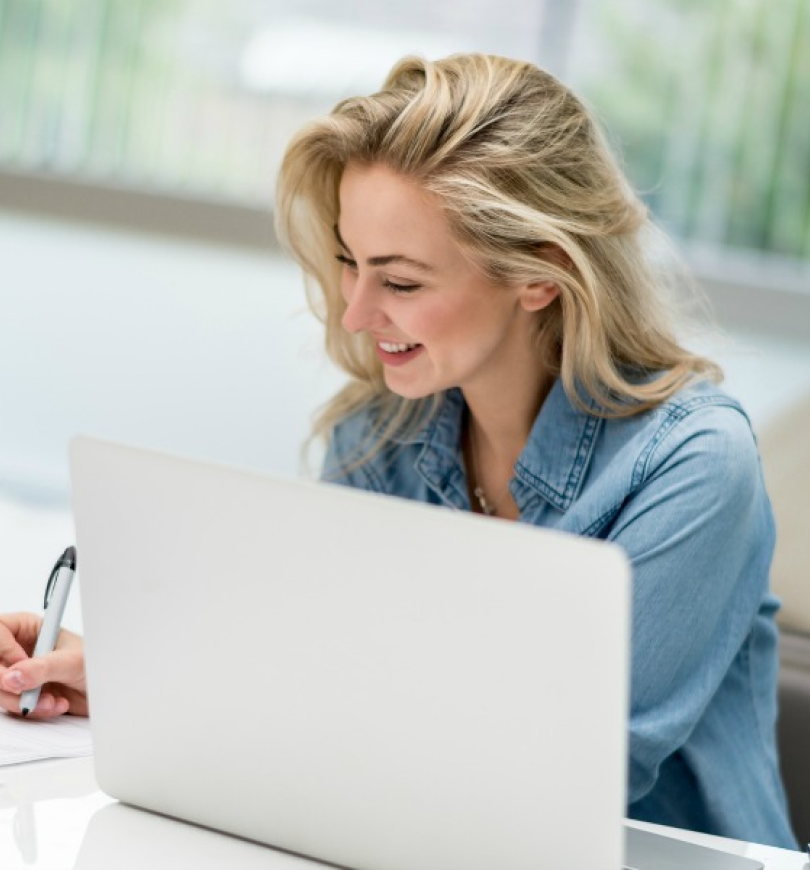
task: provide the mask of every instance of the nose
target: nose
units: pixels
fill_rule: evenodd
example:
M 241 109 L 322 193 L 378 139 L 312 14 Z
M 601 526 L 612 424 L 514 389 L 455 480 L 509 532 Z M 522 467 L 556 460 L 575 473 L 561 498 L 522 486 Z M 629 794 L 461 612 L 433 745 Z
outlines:
M 356 275 L 344 275 L 342 286 L 342 293 L 346 306 L 342 319 L 343 328 L 350 333 L 374 330 L 387 323 L 387 317 L 381 306 L 380 293 L 366 281 Z

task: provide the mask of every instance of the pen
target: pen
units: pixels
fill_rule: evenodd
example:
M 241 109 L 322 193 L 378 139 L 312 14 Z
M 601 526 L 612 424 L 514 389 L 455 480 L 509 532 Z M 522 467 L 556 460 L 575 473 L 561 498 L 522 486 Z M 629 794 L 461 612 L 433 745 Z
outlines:
M 46 586 L 44 602 L 44 616 L 32 657 L 42 656 L 54 650 L 59 633 L 65 607 L 76 568 L 76 549 L 71 546 L 66 549 L 53 568 Z M 20 701 L 20 710 L 24 718 L 36 707 L 40 694 L 41 686 L 23 692 Z

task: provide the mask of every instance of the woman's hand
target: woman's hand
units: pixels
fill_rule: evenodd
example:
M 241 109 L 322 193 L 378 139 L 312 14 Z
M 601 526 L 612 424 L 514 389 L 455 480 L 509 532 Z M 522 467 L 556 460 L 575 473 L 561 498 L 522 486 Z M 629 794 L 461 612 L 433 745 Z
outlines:
M 25 691 L 42 685 L 42 690 L 36 708 L 29 714 L 31 718 L 47 719 L 66 713 L 88 716 L 88 706 L 82 637 L 62 628 L 54 651 L 35 659 L 31 658 L 42 620 L 38 615 L 19 613 L 0 616 L 0 707 L 13 714 L 20 714 L 20 695 Z

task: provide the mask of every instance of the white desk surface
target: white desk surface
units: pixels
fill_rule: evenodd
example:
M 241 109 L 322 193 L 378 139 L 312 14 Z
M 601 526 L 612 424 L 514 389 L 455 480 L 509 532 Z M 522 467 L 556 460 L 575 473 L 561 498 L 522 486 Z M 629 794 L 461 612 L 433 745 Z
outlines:
M 326 866 L 242 840 L 125 806 L 104 795 L 96 785 L 91 758 L 47 761 L 0 767 L 0 866 L 5 870 L 130 870 L 176 870 L 180 868 L 220 870 L 224 867 L 238 867 L 242 870 L 304 870 Z M 762 861 L 767 870 L 810 870 L 804 854 L 671 829 L 640 825 Z

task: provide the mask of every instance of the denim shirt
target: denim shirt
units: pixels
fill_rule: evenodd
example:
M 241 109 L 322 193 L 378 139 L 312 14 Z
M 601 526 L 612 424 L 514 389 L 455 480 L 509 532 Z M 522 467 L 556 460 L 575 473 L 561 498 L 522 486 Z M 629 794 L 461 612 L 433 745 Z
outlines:
M 631 699 L 629 728 L 628 817 L 788 848 L 797 847 L 788 822 L 775 742 L 777 655 L 776 600 L 767 589 L 775 532 L 751 424 L 736 401 L 705 381 L 685 389 L 654 410 L 628 418 L 608 419 L 584 412 L 572 404 L 558 380 L 545 401 L 517 463 L 510 486 L 522 522 L 614 542 L 626 551 L 633 568 Z M 351 464 L 377 424 L 371 408 L 352 415 L 334 427 L 322 477 L 346 485 L 463 510 L 471 510 L 460 443 L 465 400 L 458 390 L 446 392 L 438 411 L 415 433 L 388 443 L 364 465 Z

